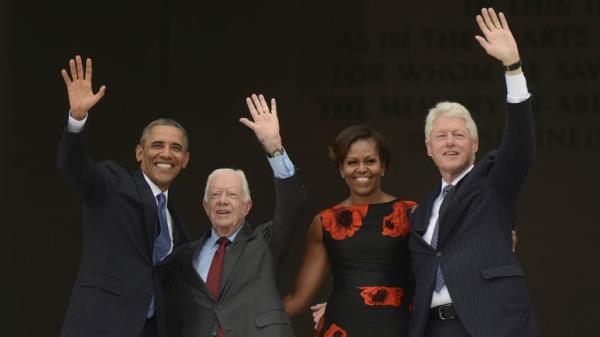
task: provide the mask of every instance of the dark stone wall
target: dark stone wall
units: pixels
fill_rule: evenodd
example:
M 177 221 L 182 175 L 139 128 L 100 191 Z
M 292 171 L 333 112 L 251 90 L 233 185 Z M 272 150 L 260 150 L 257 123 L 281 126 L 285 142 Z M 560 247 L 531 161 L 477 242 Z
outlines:
M 210 228 L 200 204 L 205 176 L 216 167 L 235 165 L 246 170 L 253 192 L 254 208 L 249 219 L 256 224 L 269 218 L 274 203 L 270 170 L 252 133 L 236 120 L 247 113 L 243 97 L 256 91 L 278 99 L 284 145 L 300 169 L 311 200 L 310 217 L 346 197 L 347 189 L 327 159 L 326 146 L 340 130 L 355 123 L 369 124 L 387 136 L 393 147 L 393 161 L 384 181 L 385 190 L 400 197 L 420 201 L 438 182 L 439 176 L 423 146 L 423 122 L 427 109 L 440 100 L 459 100 L 471 110 L 480 128 L 482 154 L 496 146 L 502 131 L 505 93 L 501 64 L 485 55 L 473 37 L 477 30 L 474 18 L 481 6 L 491 4 L 505 12 L 519 45 L 530 90 L 534 95 L 539 153 L 519 199 L 518 249 L 544 336 L 591 336 L 600 276 L 592 261 L 595 238 L 600 234 L 594 214 L 600 187 L 597 171 L 600 163 L 600 25 L 600 0 L 535 0 L 509 1 L 443 0 L 414 2 L 388 1 L 325 1 L 305 0 L 207 3 L 187 0 L 27 2 L 7 0 L 0 3 L 0 94 L 2 149 L 2 245 L 2 256 L 8 261 L 3 272 L 3 328 L 7 336 L 57 336 L 78 266 L 81 246 L 81 200 L 60 178 L 54 166 L 59 128 L 69 105 L 59 71 L 75 53 L 94 58 L 94 87 L 107 84 L 107 95 L 89 115 L 90 152 L 95 159 L 113 159 L 132 169 L 136 167 L 133 151 L 143 125 L 160 116 L 171 116 L 185 125 L 191 137 L 192 163 L 171 188 L 172 195 L 194 238 Z M 304 226 L 281 274 L 281 291 L 290 289 L 303 254 Z M 304 314 L 293 321 L 298 336 L 311 336 L 310 314 Z M 315 301 L 326 299 L 329 286 L 327 282 Z

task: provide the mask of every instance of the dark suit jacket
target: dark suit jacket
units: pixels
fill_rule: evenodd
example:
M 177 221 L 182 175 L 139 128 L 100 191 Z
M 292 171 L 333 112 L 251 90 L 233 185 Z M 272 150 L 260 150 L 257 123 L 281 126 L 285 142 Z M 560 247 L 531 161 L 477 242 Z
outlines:
M 433 202 L 440 192 L 439 187 L 417 208 L 411 219 L 412 228 L 410 244 L 416 287 L 411 324 L 411 337 L 423 337 L 426 328 L 433 289 L 434 278 L 437 262 L 440 262 L 447 286 L 461 322 L 473 337 L 522 337 L 539 335 L 522 269 L 512 250 L 511 233 L 516 221 L 516 202 L 519 191 L 533 160 L 535 145 L 531 99 L 518 104 L 508 104 L 504 133 L 499 149 L 486 154 L 446 197 L 440 210 L 440 231 L 437 251 L 421 239 L 429 221 Z
M 61 137 L 57 159 L 58 169 L 67 182 L 82 195 L 84 200 L 82 257 L 78 274 L 64 321 L 61 336 L 66 337 L 137 337 L 144 325 L 152 294 L 156 293 L 156 308 L 159 331 L 164 334 L 164 323 L 161 315 L 163 295 L 152 261 L 154 227 L 157 223 L 157 206 L 152 192 L 140 171 L 129 173 L 112 161 L 95 163 L 87 154 L 85 145 L 86 131 L 79 133 L 68 133 L 65 126 Z M 174 234 L 174 252 L 191 239 L 173 207 L 169 204 Z M 162 263 L 168 262 L 168 256 Z
M 215 336 L 220 324 L 223 328 L 226 337 L 290 337 L 294 335 L 289 319 L 283 308 L 277 285 L 279 267 L 292 243 L 294 233 L 304 220 L 307 203 L 306 195 L 297 175 L 284 179 L 275 179 L 276 203 L 273 220 L 253 229 L 250 224 L 245 223 L 235 239 L 227 249 L 225 256 L 221 285 L 221 293 L 218 299 L 214 297 L 194 268 L 192 261 L 204 240 L 195 241 L 183 252 L 174 266 L 169 288 L 175 303 L 179 333 L 172 336 L 196 337 Z

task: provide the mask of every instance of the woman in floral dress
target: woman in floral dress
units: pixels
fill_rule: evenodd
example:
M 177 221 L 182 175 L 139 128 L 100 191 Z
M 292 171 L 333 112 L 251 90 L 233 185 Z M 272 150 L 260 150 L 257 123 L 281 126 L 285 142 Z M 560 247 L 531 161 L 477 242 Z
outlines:
M 381 134 L 366 126 L 356 125 L 342 131 L 330 147 L 330 157 L 338 167 L 341 176 L 349 188 L 349 197 L 334 206 L 322 211 L 314 217 L 308 233 L 305 256 L 294 291 L 284 297 L 283 302 L 287 312 L 291 317 L 306 309 L 331 268 L 334 285 L 324 316 L 318 324 L 316 336 L 333 337 L 408 336 L 408 323 L 411 299 L 410 272 L 410 260 L 407 243 L 409 232 L 408 216 L 415 202 L 399 200 L 381 189 L 381 180 L 390 162 L 389 145 Z

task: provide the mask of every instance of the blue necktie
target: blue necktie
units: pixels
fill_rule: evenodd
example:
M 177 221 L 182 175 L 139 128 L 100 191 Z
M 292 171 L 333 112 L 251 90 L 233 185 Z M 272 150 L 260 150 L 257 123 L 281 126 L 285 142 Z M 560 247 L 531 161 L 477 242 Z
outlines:
M 153 247 L 153 265 L 157 265 L 169 252 L 172 244 L 167 221 L 166 212 L 166 199 L 165 194 L 161 193 L 156 196 L 158 207 L 158 223 L 156 227 L 155 241 Z M 154 315 L 155 307 L 155 298 L 153 294 L 147 314 L 148 319 Z
M 439 262 L 438 262 L 435 277 L 434 288 L 437 293 L 441 290 L 445 283 L 444 279 Z M 438 217 L 434 229 L 431 241 L 432 248 L 437 249 L 439 235 L 439 231 L 440 223 L 439 225 L 440 215 L 438 210 Z M 442 205 L 446 196 L 455 186 L 450 184 L 444 187 L 442 191 Z M 440 212 L 442 207 L 440 206 Z
M 155 238 L 153 250 L 153 264 L 156 265 L 167 255 L 171 248 L 171 239 L 167 222 L 166 211 L 166 199 L 165 194 L 161 193 L 156 196 L 158 203 L 158 224 L 156 233 Z

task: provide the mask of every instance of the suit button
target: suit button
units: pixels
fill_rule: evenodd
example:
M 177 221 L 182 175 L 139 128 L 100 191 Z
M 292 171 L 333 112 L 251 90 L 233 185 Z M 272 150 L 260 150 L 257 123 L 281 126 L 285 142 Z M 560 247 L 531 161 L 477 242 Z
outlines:
M 436 254 L 436 256 L 440 257 L 441 255 L 442 257 L 442 252 L 439 252 L 439 250 Z

